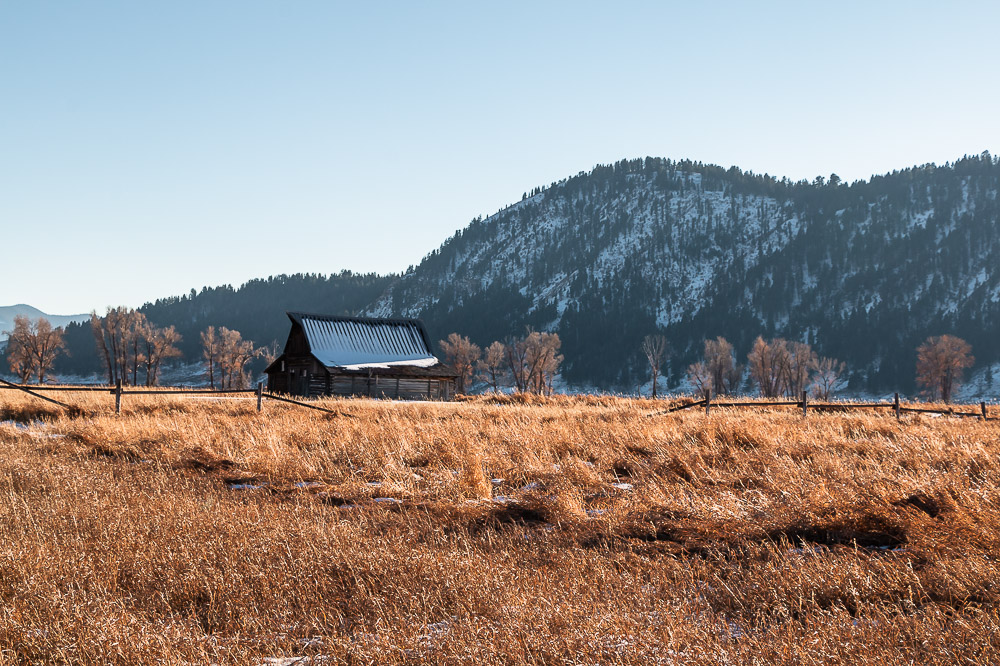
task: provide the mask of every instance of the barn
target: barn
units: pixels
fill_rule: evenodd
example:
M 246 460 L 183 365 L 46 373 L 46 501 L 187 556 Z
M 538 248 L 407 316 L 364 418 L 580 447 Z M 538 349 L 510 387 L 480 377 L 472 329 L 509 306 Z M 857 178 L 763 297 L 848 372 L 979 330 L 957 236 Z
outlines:
M 362 396 L 401 399 L 449 400 L 454 396 L 457 373 L 434 357 L 427 333 L 421 321 L 412 319 L 346 317 L 288 312 L 291 328 L 283 352 L 266 370 L 269 391 L 304 396 Z

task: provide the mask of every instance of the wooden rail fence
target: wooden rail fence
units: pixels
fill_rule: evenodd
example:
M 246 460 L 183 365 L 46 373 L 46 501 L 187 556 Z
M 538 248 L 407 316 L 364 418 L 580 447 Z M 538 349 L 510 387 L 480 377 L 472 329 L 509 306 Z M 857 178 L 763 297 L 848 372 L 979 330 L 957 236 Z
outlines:
M 897 391 L 892 402 L 874 402 L 860 403 L 838 402 L 810 402 L 807 393 L 803 392 L 800 400 L 745 401 L 713 401 L 712 393 L 706 392 L 704 398 L 650 414 L 648 416 L 658 416 L 698 407 L 704 407 L 706 414 L 710 414 L 713 408 L 737 408 L 790 406 L 801 408 L 803 416 L 807 416 L 809 410 L 844 411 L 854 409 L 892 409 L 898 421 L 904 413 L 931 413 L 959 417 L 973 417 L 988 421 L 997 419 L 997 417 L 989 417 L 986 402 L 979 402 L 979 412 L 969 412 L 957 411 L 953 408 L 942 409 L 936 408 L 923 408 L 903 405 Z
M 892 409 L 898 421 L 904 413 L 928 413 L 959 417 L 971 417 L 989 421 L 998 420 L 997 416 L 989 417 L 986 402 L 979 402 L 979 412 L 957 411 L 953 408 L 928 408 L 903 405 L 897 392 L 892 402 L 810 402 L 807 393 L 803 391 L 801 400 L 714 401 L 711 392 L 706 392 L 703 398 L 652 413 L 648 417 L 659 416 L 703 406 L 706 414 L 710 414 L 712 409 L 727 408 L 795 407 L 801 409 L 804 417 L 810 410 L 825 411 L 845 411 L 855 409 Z M 350 418 L 356 417 L 338 410 L 334 410 L 265 391 L 260 381 L 254 389 L 185 389 L 179 388 L 127 389 L 119 382 L 114 387 L 102 386 L 71 386 L 19 385 L 0 378 L 0 390 L 17 390 L 69 410 L 76 410 L 76 407 L 40 394 L 44 392 L 100 392 L 115 395 L 115 413 L 120 415 L 123 395 L 169 395 L 192 396 L 223 395 L 252 395 L 256 397 L 257 411 L 262 411 L 264 399 L 295 405 L 322 412 Z
M 355 419 L 353 415 L 300 401 L 265 391 L 262 381 L 254 389 L 188 389 L 178 388 L 126 389 L 119 381 L 114 387 L 102 386 L 70 386 L 18 385 L 0 378 L 0 390 L 18 390 L 42 400 L 70 410 L 77 410 L 74 406 L 43 395 L 42 392 L 94 392 L 115 395 L 115 414 L 121 414 L 122 396 L 133 395 L 147 396 L 153 395 L 205 396 L 218 395 L 253 395 L 256 399 L 257 412 L 263 411 L 263 403 L 264 399 L 295 405 L 322 412 Z

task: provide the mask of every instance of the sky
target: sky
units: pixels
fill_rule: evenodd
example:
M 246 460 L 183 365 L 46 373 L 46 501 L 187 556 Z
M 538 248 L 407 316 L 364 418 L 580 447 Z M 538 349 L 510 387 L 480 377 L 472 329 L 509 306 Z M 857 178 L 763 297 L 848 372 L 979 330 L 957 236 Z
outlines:
M 696 160 L 797 179 L 836 173 L 848 182 L 926 162 L 942 163 L 987 150 L 1000 153 L 1000 52 L 995 45 L 1000 2 L 504 2 L 339 2 L 325 1 L 19 2 L 0 0 L 0 306 L 26 302 L 51 314 L 71 314 L 144 302 L 197 289 L 281 273 L 403 272 L 476 216 L 493 214 L 531 189 L 619 159 L 652 156 Z

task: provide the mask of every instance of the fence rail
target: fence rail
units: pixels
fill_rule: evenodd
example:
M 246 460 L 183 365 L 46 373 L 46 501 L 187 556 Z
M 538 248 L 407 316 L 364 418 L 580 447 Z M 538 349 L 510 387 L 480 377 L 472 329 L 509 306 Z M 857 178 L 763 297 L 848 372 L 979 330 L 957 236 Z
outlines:
M 299 406 L 326 413 L 349 418 L 356 418 L 350 414 L 265 391 L 261 381 L 254 389 L 190 389 L 177 387 L 148 389 L 128 389 L 119 384 L 114 386 L 100 385 L 79 386 L 21 385 L 0 379 L 0 390 L 16 390 L 72 411 L 79 408 L 40 394 L 44 392 L 95 392 L 115 395 L 115 412 L 120 415 L 122 396 L 175 395 L 186 396 L 235 395 L 257 396 L 257 411 L 262 411 L 265 399 Z M 996 421 L 998 417 L 989 417 L 986 402 L 979 402 L 979 412 L 956 411 L 953 407 L 943 409 L 908 406 L 902 404 L 897 392 L 892 402 L 873 402 L 861 403 L 839 402 L 810 402 L 804 391 L 801 400 L 743 401 L 715 401 L 709 392 L 703 398 L 651 413 L 647 417 L 659 416 L 703 406 L 707 415 L 714 408 L 738 409 L 743 408 L 795 407 L 801 409 L 804 417 L 809 410 L 830 411 L 845 411 L 855 409 L 893 409 L 898 420 L 903 413 L 925 413 L 977 418 L 987 421 Z
M 119 383 L 114 386 L 102 385 L 78 386 L 18 385 L 0 378 L 0 390 L 17 390 L 37 398 L 70 410 L 75 410 L 79 408 L 40 394 L 44 392 L 85 392 L 115 395 L 115 413 L 121 414 L 122 396 L 178 395 L 177 396 L 237 395 L 256 396 L 257 400 L 257 411 L 263 411 L 263 399 L 295 405 L 326 413 L 355 419 L 353 415 L 264 391 L 263 382 L 259 382 L 256 388 L 250 389 L 188 389 L 184 388 L 126 389 Z
M 807 416 L 809 410 L 844 411 L 855 409 L 893 409 L 898 420 L 903 413 L 929 413 L 960 417 L 973 417 L 986 421 L 997 420 L 997 417 L 989 417 L 986 402 L 979 402 L 979 412 L 969 412 L 957 411 L 952 407 L 946 409 L 905 406 L 900 402 L 900 394 L 896 393 L 892 402 L 875 402 L 861 403 L 835 402 L 815 403 L 809 401 L 808 394 L 804 391 L 800 400 L 748 401 L 733 401 L 723 402 L 713 401 L 712 394 L 707 392 L 703 399 L 679 405 L 647 415 L 650 417 L 659 416 L 697 407 L 704 407 L 706 414 L 710 414 L 713 408 L 779 407 L 786 406 L 801 408 L 803 416 Z

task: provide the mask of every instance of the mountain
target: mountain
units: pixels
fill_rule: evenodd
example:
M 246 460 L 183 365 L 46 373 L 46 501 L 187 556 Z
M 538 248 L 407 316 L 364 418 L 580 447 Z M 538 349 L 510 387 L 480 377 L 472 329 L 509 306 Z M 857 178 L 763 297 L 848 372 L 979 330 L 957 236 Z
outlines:
M 90 316 L 86 314 L 78 315 L 49 315 L 29 305 L 23 304 L 9 306 L 0 306 L 0 340 L 6 340 L 7 336 L 4 332 L 13 329 L 15 317 L 21 315 L 26 316 L 32 319 L 45 318 L 55 327 L 65 326 L 73 322 L 78 322 L 88 320 Z
M 370 315 L 422 316 L 441 337 L 455 329 L 481 344 L 522 332 L 526 326 L 558 332 L 563 341 L 565 381 L 577 386 L 632 390 L 647 377 L 638 347 L 644 335 L 662 331 L 674 347 L 667 378 L 678 383 L 685 367 L 699 356 L 703 339 L 725 335 L 744 357 L 756 335 L 809 341 L 820 353 L 848 362 L 852 389 L 912 391 L 916 347 L 928 336 L 951 332 L 970 341 L 980 365 L 1000 360 L 1000 235 L 998 198 L 1000 163 L 986 153 L 941 166 L 923 165 L 846 185 L 836 175 L 800 183 L 696 162 L 649 158 L 602 166 L 535 191 L 490 218 L 476 219 L 403 275 L 365 310 Z

